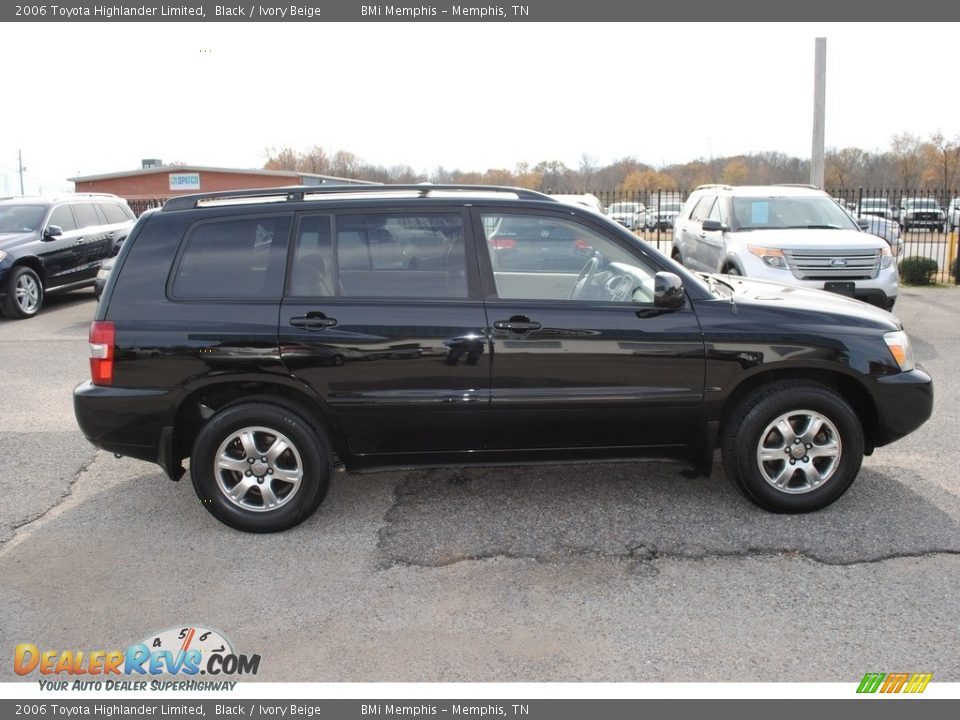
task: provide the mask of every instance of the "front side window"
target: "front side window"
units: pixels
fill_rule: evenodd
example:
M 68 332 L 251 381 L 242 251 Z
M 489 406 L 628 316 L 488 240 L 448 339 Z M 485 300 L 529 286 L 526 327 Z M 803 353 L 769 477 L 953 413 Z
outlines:
M 468 298 L 468 293 L 463 224 L 459 213 L 366 213 L 338 215 L 335 220 L 336 236 L 337 294 L 348 297 L 448 298 Z
M 71 208 L 67 205 L 62 205 L 53 210 L 48 222 L 48 226 L 59 226 L 64 233 L 77 229 L 77 225 Z
M 655 271 L 623 247 L 588 227 L 569 219 L 529 214 L 517 215 L 484 214 L 482 218 L 497 294 L 502 299 L 602 301 L 632 303 L 652 303 Z
M 200 222 L 190 230 L 174 279 L 172 289 L 174 297 L 181 299 L 258 299 L 277 298 L 281 295 L 284 263 L 290 226 L 290 216 L 254 216 L 235 219 Z
M 698 201 L 692 210 L 690 216 L 691 220 L 702 223 L 703 220 L 707 218 L 711 207 L 714 203 L 714 196 L 710 195 L 705 195 Z

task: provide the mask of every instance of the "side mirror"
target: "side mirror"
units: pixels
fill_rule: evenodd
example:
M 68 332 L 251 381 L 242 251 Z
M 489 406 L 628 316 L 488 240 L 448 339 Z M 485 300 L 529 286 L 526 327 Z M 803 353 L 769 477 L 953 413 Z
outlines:
M 720 221 L 712 219 L 707 219 L 702 222 L 701 228 L 705 232 L 713 232 L 722 231 L 726 229 L 724 225 Z
M 53 225 L 49 225 L 45 230 L 43 236 L 44 239 L 47 240 L 62 236 L 63 232 L 60 226 Z
M 681 278 L 672 272 L 657 272 L 655 276 L 654 285 L 654 306 L 667 309 L 676 309 L 683 306 L 685 302 L 685 293 Z
M 858 218 L 856 221 L 858 226 L 863 230 L 868 230 L 870 227 L 870 221 L 865 218 Z

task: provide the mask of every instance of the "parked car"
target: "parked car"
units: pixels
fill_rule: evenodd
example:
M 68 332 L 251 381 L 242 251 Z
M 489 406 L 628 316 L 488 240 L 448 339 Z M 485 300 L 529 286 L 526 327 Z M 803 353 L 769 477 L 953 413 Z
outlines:
M 201 505 L 227 525 L 250 532 L 281 531 L 305 520 L 322 502 L 335 464 L 354 472 L 377 467 L 652 458 L 679 460 L 707 474 L 718 446 L 728 475 L 755 504 L 776 512 L 809 512 L 826 506 L 842 495 L 858 474 L 863 455 L 918 428 L 932 410 L 932 380 L 914 361 L 908 336 L 894 315 L 838 295 L 774 283 L 691 273 L 612 220 L 532 191 L 489 187 L 401 185 L 285 188 L 177 197 L 140 218 L 118 256 L 90 328 L 90 379 L 74 389 L 75 417 L 88 440 L 108 451 L 158 463 L 172 480 L 182 477 L 185 457 Z M 340 256 L 354 251 L 357 227 L 389 227 L 398 217 L 443 230 L 448 248 L 438 268 L 342 263 Z M 509 264 L 498 263 L 501 251 L 511 251 Z
M 626 201 L 613 203 L 607 207 L 605 212 L 610 218 L 631 230 L 639 230 L 643 229 L 646 223 L 646 208 L 642 203 Z
M 950 200 L 945 213 L 944 232 L 954 232 L 960 225 L 960 198 L 954 198 Z
M 814 188 L 798 186 L 740 186 L 707 185 L 692 193 L 678 219 L 674 233 L 672 256 L 687 266 L 697 270 L 748 276 L 810 288 L 825 289 L 867 301 L 887 309 L 893 308 L 898 292 L 897 267 L 889 244 L 872 235 L 862 232 L 853 218 L 827 194 Z
M 879 215 L 867 215 L 860 217 L 856 216 L 855 208 L 851 209 L 841 198 L 834 198 L 838 204 L 854 221 L 860 229 L 868 233 L 885 239 L 890 247 L 894 257 L 898 256 L 902 249 L 900 228 L 898 222 L 887 219 Z
M 868 216 L 866 219 L 866 226 L 862 228 L 866 232 L 886 240 L 890 246 L 894 256 L 899 256 L 903 247 L 901 240 L 901 232 L 899 223 L 877 216 Z
M 945 221 L 945 214 L 935 199 L 931 198 L 903 198 L 899 215 L 899 221 L 904 234 L 913 228 L 925 228 L 932 231 L 941 229 Z
M 0 201 L 0 310 L 9 319 L 31 318 L 40 310 L 46 295 L 86 287 L 93 285 L 101 263 L 116 253 L 134 224 L 135 216 L 124 200 L 114 195 L 98 194 L 77 194 L 58 197 L 19 197 Z
M 658 205 L 652 204 L 648 207 L 646 215 L 646 228 L 652 230 L 657 229 L 664 230 L 669 229 L 674 227 L 675 220 L 683 207 L 683 202 L 671 200 L 662 202 Z
M 557 194 L 550 196 L 559 202 L 573 204 L 582 206 L 604 215 L 604 208 L 602 203 L 593 193 L 585 193 L 583 194 Z
M 897 220 L 897 214 L 895 210 L 891 205 L 888 198 L 880 197 L 864 197 L 859 200 L 856 206 L 855 214 L 859 217 L 870 216 L 878 216 L 890 220 Z

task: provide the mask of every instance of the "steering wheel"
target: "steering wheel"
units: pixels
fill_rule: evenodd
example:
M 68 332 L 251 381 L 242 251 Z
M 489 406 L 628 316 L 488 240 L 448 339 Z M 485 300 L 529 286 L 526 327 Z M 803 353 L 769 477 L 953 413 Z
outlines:
M 577 299 L 582 295 L 593 279 L 600 264 L 598 256 L 595 253 L 584 265 L 579 274 L 574 286 L 568 295 L 568 299 Z

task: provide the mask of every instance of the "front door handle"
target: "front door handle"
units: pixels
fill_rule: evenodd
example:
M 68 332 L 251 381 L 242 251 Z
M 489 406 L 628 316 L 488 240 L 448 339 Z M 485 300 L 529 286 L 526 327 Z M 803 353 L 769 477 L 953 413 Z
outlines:
M 291 326 L 313 330 L 317 330 L 335 326 L 338 321 L 332 318 L 327 318 L 323 313 L 317 312 L 311 312 L 304 316 L 292 317 L 289 322 Z
M 502 321 L 495 321 L 494 328 L 501 330 L 507 330 L 515 332 L 524 332 L 541 329 L 541 323 L 536 321 L 524 320 L 512 318 L 510 320 Z

